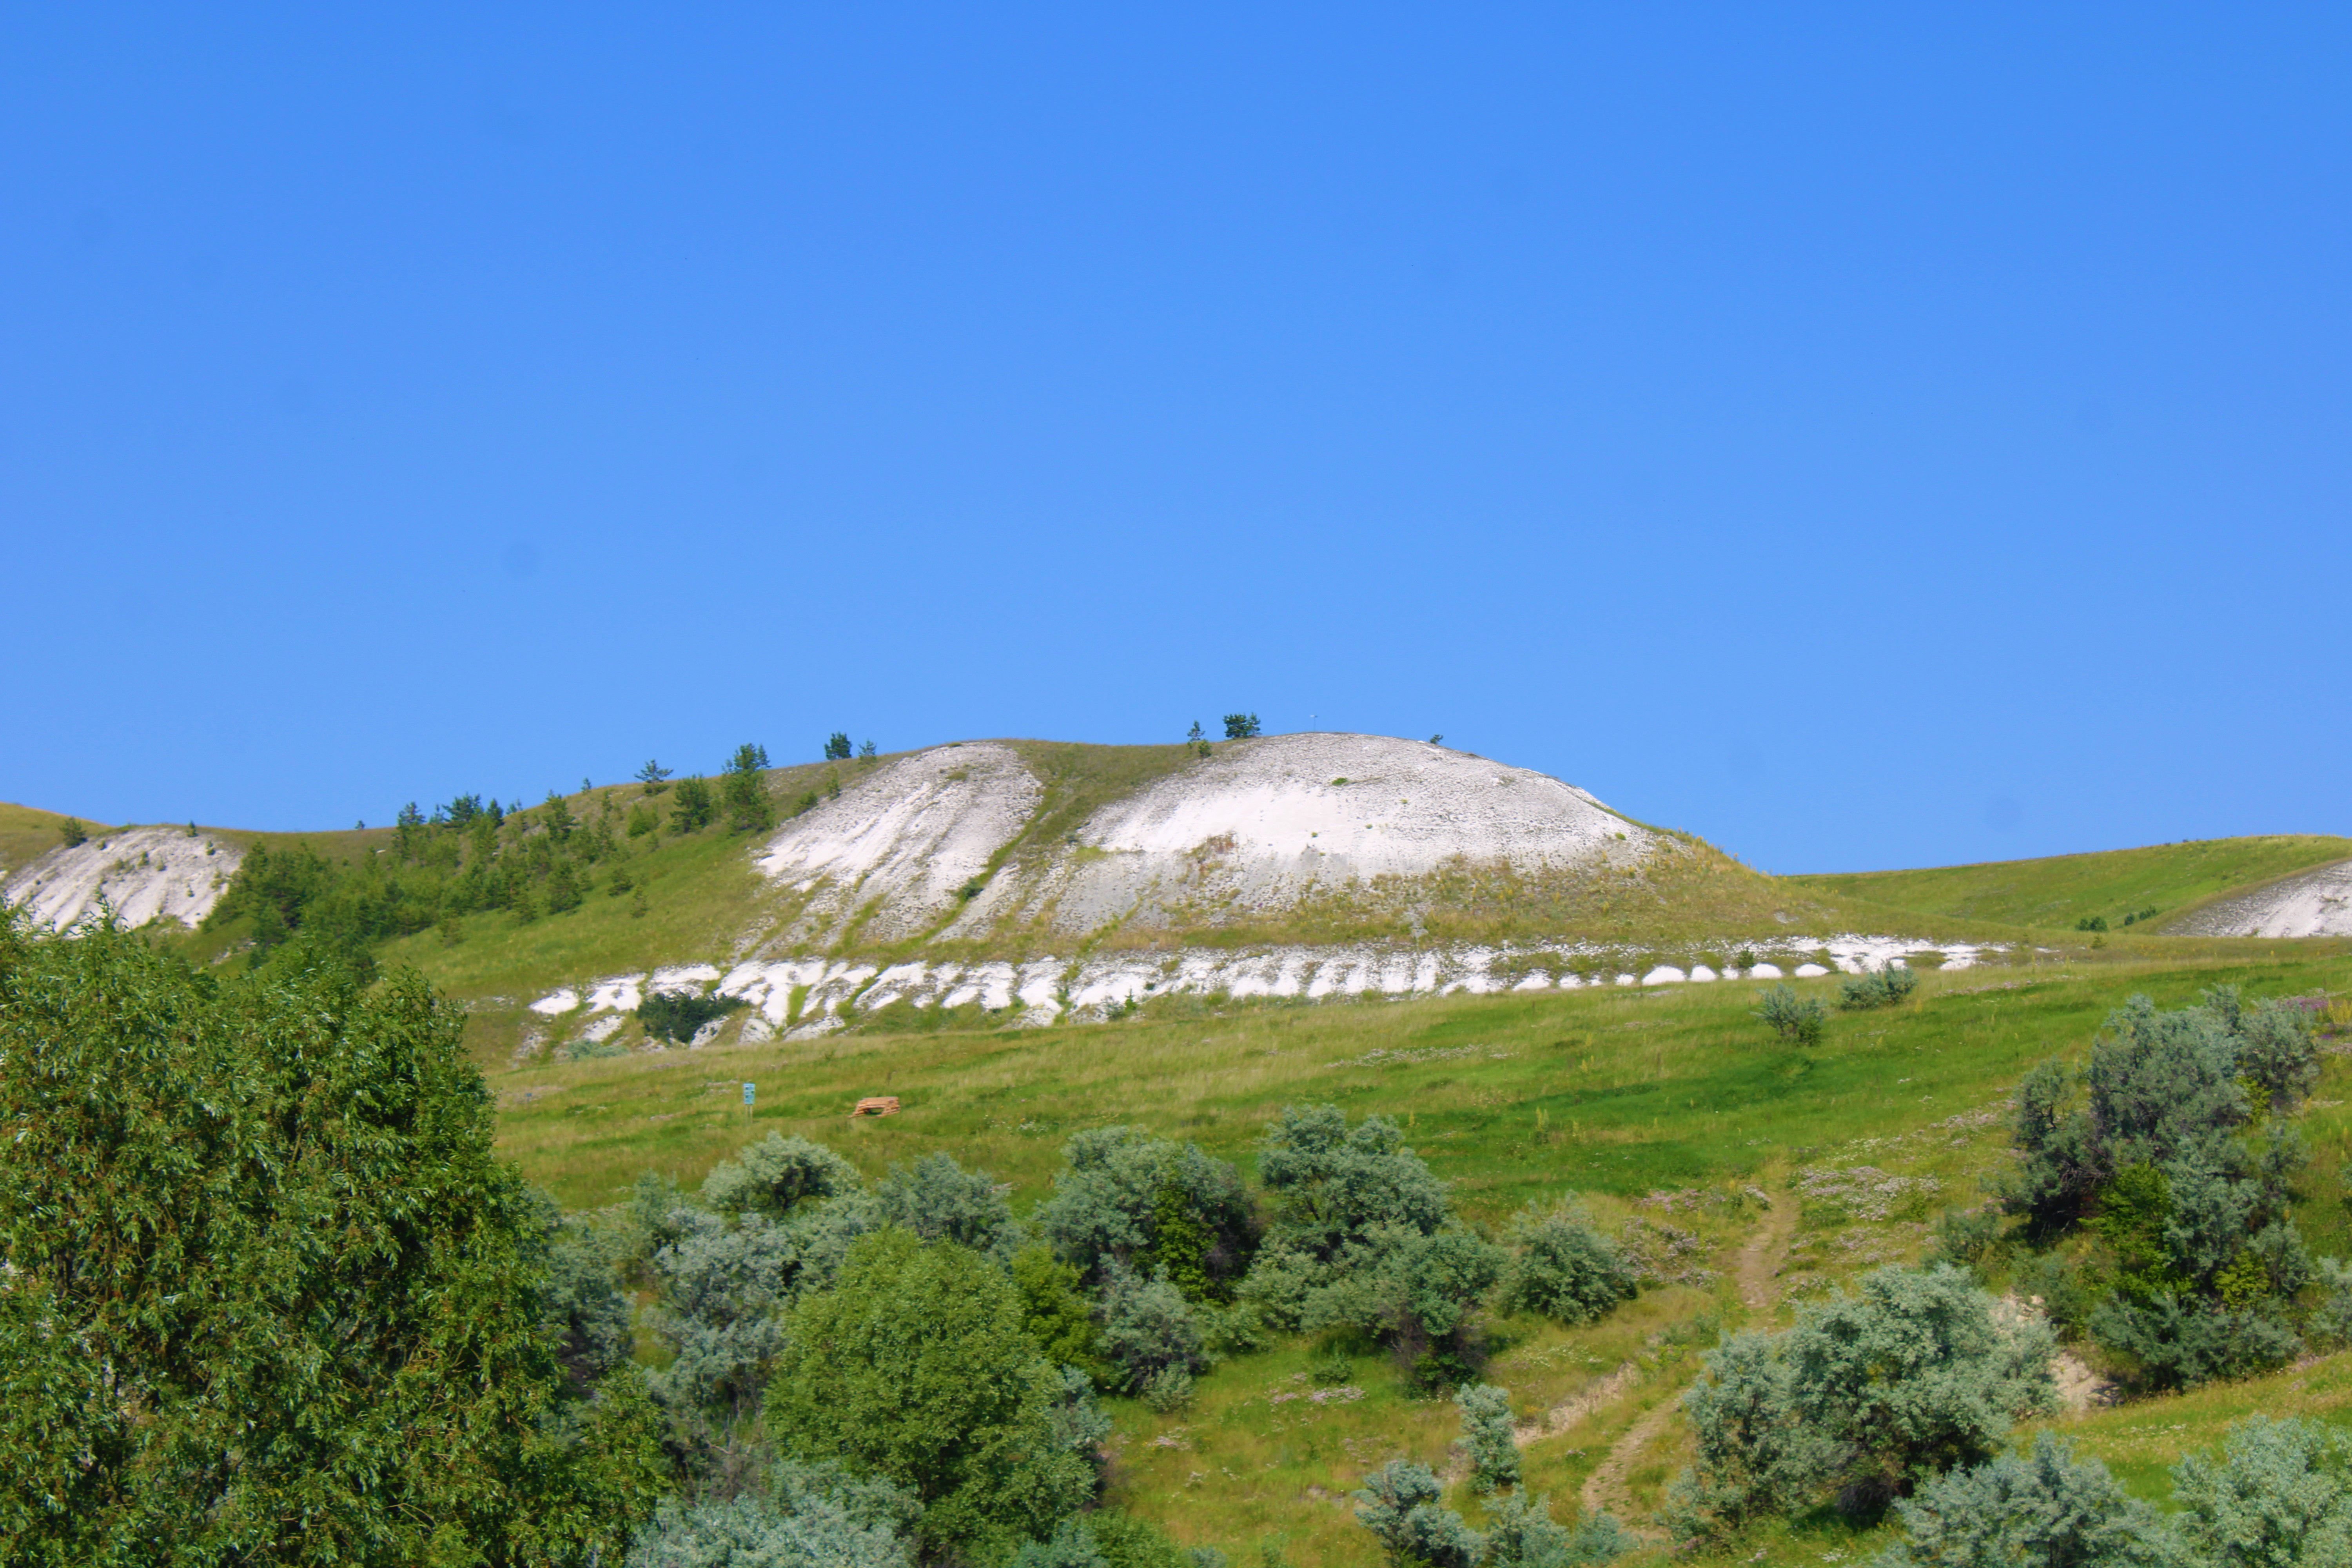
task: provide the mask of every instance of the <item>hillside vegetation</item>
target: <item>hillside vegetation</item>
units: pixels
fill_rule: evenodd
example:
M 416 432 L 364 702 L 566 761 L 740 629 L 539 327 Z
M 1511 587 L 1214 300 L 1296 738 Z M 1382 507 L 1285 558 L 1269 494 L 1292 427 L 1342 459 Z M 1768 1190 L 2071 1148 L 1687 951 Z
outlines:
M 1798 875 L 1780 879 L 1820 897 L 1857 899 L 1916 913 L 2055 930 L 2074 930 L 2083 920 L 2104 919 L 2110 929 L 2121 929 L 2129 916 L 2151 921 L 2159 932 L 2172 918 L 2227 892 L 2306 868 L 2352 858 L 2352 838 L 2301 835 L 2236 837 L 2024 860 L 1909 870 Z
M 1632 1304 L 1581 1326 L 1502 1313 L 1486 1324 L 1482 1377 L 1509 1391 L 1528 1490 L 1550 1493 L 1562 1521 L 1603 1509 L 1644 1526 L 1691 1450 L 1676 1398 L 1723 1331 L 1779 1324 L 1878 1265 L 1928 1257 L 1940 1215 L 1980 1208 L 1988 1182 L 2010 1167 L 2011 1097 L 2031 1068 L 2054 1055 L 2078 1063 L 2107 1016 L 2137 993 L 2179 1008 L 2216 984 L 2239 984 L 2250 999 L 2352 992 L 2352 946 L 2326 942 L 2273 959 L 2253 944 L 2207 943 L 2170 960 L 2138 956 L 1928 974 L 1899 1005 L 1833 1014 L 1817 1046 L 1780 1041 L 1755 1018 L 1752 986 L 1689 986 L 1334 1005 L 1205 1005 L 1108 1025 L 854 1036 L 494 1073 L 504 1152 L 576 1210 L 621 1203 L 647 1170 L 690 1190 L 725 1156 L 772 1131 L 820 1141 L 874 1177 L 941 1153 L 1006 1184 L 1015 1212 L 1049 1197 L 1070 1135 L 1102 1124 L 1133 1124 L 1255 1171 L 1258 1144 L 1284 1105 L 1325 1103 L 1395 1120 L 1470 1223 L 1493 1235 L 1522 1206 L 1574 1194 L 1639 1263 L 1645 1288 Z M 1189 1405 L 1162 1412 L 1136 1398 L 1114 1399 L 1112 1502 L 1189 1542 L 1307 1567 L 1372 1560 L 1348 1496 L 1382 1461 L 1409 1458 L 1454 1476 L 1455 1407 L 1418 1389 L 1408 1365 L 1359 1337 L 1306 1334 L 1230 1357 L 1200 1378 Z M 2163 1463 L 2218 1441 L 2227 1422 L 2252 1409 L 2337 1415 L 2352 1378 L 2340 1356 L 2298 1373 L 2049 1419 L 2149 1498 L 2164 1496 Z M 2293 1217 L 2315 1254 L 2352 1253 L 2342 1170 L 2352 1154 L 2352 1063 L 2329 1055 L 2298 1131 L 2315 1158 L 2296 1182 Z M 1874 1551 L 1896 1527 L 1823 1511 L 1757 1524 L 1723 1559 L 1808 1564 Z M 856 1099 L 895 1095 L 904 1110 L 884 1120 L 847 1118 Z M 1465 1482 L 1446 1494 L 1475 1525 L 1495 1517 Z M 1839 981 L 1797 987 L 1833 1001 Z

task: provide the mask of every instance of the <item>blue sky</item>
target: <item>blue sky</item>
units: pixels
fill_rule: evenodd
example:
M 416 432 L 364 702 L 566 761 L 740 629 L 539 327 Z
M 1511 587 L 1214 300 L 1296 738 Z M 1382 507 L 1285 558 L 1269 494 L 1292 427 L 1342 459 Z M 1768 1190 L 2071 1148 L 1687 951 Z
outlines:
M 2352 831 L 2347 398 L 2352 49 L 2341 8 L 1981 6 L 916 8 L 16 8 L 0 51 L 0 522 L 13 648 L 0 796 L 99 818 L 330 828 L 467 790 L 529 798 L 662 761 L 709 768 L 746 738 L 797 761 L 839 727 L 893 749 L 982 734 L 1160 742 L 1243 708 L 1267 725 L 1424 735 L 1558 774 L 1777 871 L 1938 863 L 2263 831 Z

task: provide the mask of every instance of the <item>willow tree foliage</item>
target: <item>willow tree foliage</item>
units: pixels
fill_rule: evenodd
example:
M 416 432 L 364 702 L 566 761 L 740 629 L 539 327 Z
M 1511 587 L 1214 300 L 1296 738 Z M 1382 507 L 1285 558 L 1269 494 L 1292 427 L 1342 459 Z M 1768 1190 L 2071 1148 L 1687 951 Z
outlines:
M 458 1045 L 464 1018 L 411 973 L 370 985 L 347 963 L 295 941 L 255 973 L 227 980 L 152 953 L 133 937 L 99 929 L 74 942 L 34 940 L 12 921 L 0 933 L 0 1558 L 14 1563 L 546 1562 L 617 1556 L 657 1485 L 656 1420 L 631 1371 L 570 1405 L 548 1288 L 551 1236 L 543 1208 L 493 1152 L 493 1101 Z

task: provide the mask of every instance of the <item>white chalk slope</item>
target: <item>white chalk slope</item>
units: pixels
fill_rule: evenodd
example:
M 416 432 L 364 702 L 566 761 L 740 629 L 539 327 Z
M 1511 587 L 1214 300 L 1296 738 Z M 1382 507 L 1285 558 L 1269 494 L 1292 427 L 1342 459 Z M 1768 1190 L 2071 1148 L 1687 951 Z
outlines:
M 2352 936 L 2352 861 L 2345 861 L 2287 877 L 2245 892 L 2220 900 L 2168 925 L 2168 931 L 2184 934 L 2280 938 Z
M 860 938 L 888 940 L 939 927 L 945 937 L 978 937 L 1010 919 L 1080 932 L 1119 922 L 1166 924 L 1175 916 L 1280 910 L 1312 889 L 1386 876 L 1425 876 L 1455 862 L 1507 863 L 1526 871 L 1642 858 L 1654 837 L 1579 789 L 1549 776 L 1423 742 L 1354 734 L 1297 734 L 1229 744 L 1099 811 L 1061 842 L 1024 845 L 969 896 L 992 858 L 1017 841 L 1044 799 L 1040 784 L 1012 748 L 981 742 L 939 748 L 899 760 L 784 827 L 757 862 L 763 872 L 813 897 L 795 936 L 829 941 L 857 921 Z
M 815 895 L 803 921 L 812 929 L 841 930 L 858 910 L 879 902 L 861 930 L 877 941 L 896 940 L 935 924 L 960 900 L 959 889 L 985 871 L 992 855 L 1019 834 L 1043 798 L 1039 784 L 1013 750 L 985 742 L 940 747 L 897 760 L 791 823 L 771 841 L 755 864 L 765 875 Z
M 66 931 L 97 911 L 102 901 L 111 907 L 119 922 L 136 928 L 158 920 L 175 920 L 193 930 L 213 910 L 242 860 L 242 853 L 234 845 L 173 826 L 122 829 L 52 851 L 14 874 L 0 889 L 0 903 L 23 907 L 37 924 Z

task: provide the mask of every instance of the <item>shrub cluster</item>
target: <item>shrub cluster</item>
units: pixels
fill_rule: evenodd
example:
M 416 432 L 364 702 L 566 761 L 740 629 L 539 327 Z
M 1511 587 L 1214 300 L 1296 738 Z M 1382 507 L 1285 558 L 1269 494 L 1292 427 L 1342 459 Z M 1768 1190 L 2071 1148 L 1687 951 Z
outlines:
M 2066 1441 L 2042 1432 L 2028 1453 L 2001 1455 L 1935 1480 L 1895 1506 L 1906 1533 L 1877 1561 L 1877 1568 L 2000 1568 L 2021 1563 L 2080 1565 L 2084 1568 L 2218 1568 L 2227 1564 L 2319 1564 L 2352 1561 L 2352 1439 L 2315 1423 L 2252 1416 L 2231 1426 L 2219 1454 L 2190 1454 L 2170 1471 L 2176 1512 L 2169 1516 L 2125 1492 L 2096 1458 L 2077 1458 Z
M 1758 993 L 1759 1004 L 1753 1016 L 1774 1029 L 1780 1037 L 1809 1047 L 1819 1043 L 1824 1032 L 1828 1010 L 1819 999 L 1801 997 L 1793 987 L 1782 983 Z
M 1890 963 L 1877 970 L 1846 979 L 1841 986 L 1839 1006 L 1847 1010 L 1868 1010 L 1897 1005 L 1910 996 L 1917 986 L 1917 976 L 1908 967 Z
M 2055 1406 L 2049 1364 L 2056 1344 L 2046 1324 L 1998 1316 L 1993 1300 L 1963 1271 L 1947 1265 L 1923 1270 L 1887 1266 L 1863 1277 L 1855 1294 L 1801 1308 L 1791 1330 L 1734 1335 L 1706 1357 L 1704 1374 L 1682 1397 L 1696 1441 L 1696 1461 L 1674 1485 L 1666 1518 L 1680 1536 L 1695 1540 L 1717 1535 L 1764 1513 L 1798 1512 L 1829 1499 L 1853 1513 L 1872 1514 L 1895 1494 L 1952 1468 L 1990 1458 L 2006 1438 L 2015 1418 Z
M 2315 1277 L 2315 1265 L 2287 1213 L 2290 1180 L 2307 1160 L 2298 1134 L 2285 1118 L 2317 1080 L 2317 1050 L 2307 1013 L 2287 1005 L 2245 1005 L 2233 986 L 2206 991 L 2201 1006 L 2164 1012 L 2141 996 L 2110 1016 L 2082 1073 L 2049 1062 L 2031 1072 L 2019 1089 L 2015 1140 L 2021 1159 L 2001 1190 L 2005 1207 L 2023 1220 L 2026 1242 L 2045 1248 L 2081 1234 L 2089 1241 L 2090 1267 L 2072 1287 L 2091 1300 L 2083 1320 L 2100 1342 L 2132 1357 L 2151 1386 L 2180 1386 L 2280 1365 L 2302 1349 L 2294 1299 Z M 2063 1272 L 2064 1265 L 2045 1258 L 2036 1270 Z

